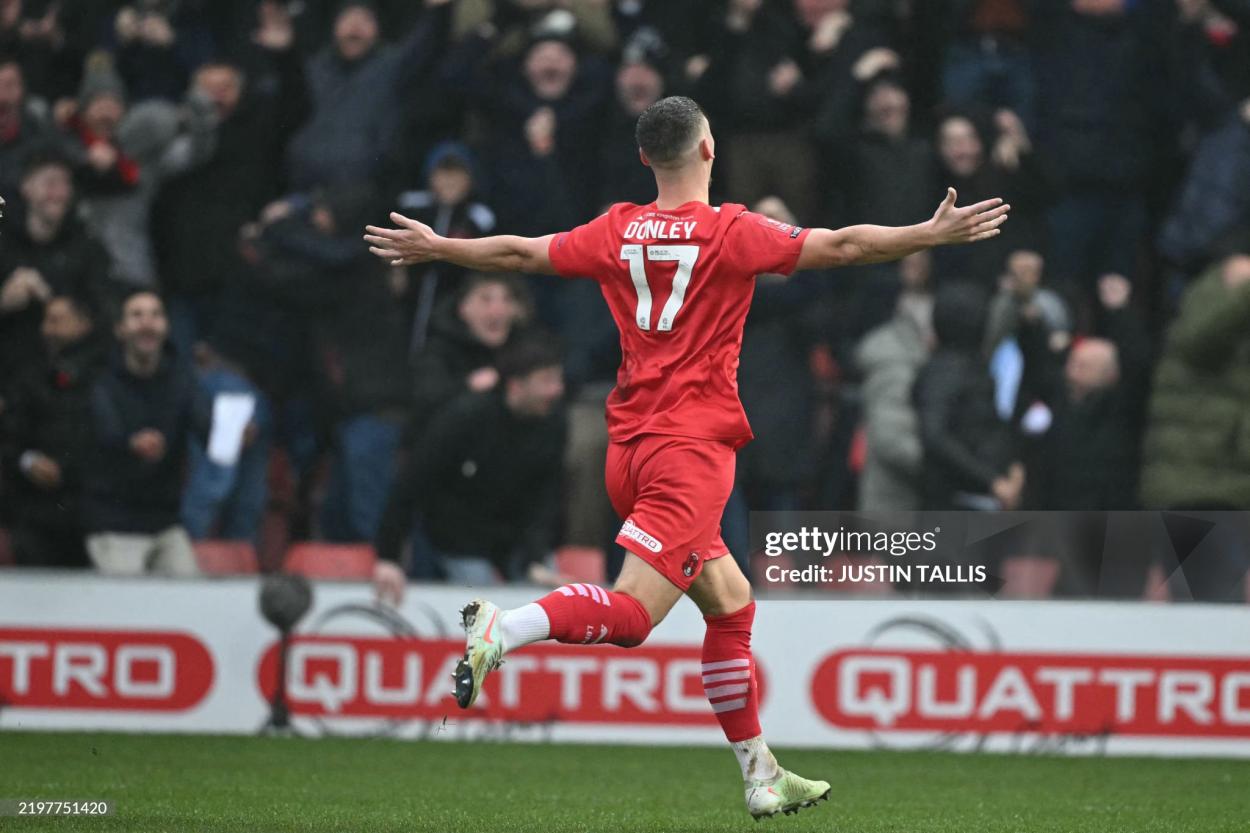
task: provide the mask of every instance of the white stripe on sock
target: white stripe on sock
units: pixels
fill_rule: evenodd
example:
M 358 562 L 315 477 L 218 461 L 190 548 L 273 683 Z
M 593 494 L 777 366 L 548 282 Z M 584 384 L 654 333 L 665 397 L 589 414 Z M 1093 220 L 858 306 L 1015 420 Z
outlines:
M 558 592 L 565 596 L 573 596 L 574 592 L 567 586 L 562 586 L 557 588 Z
M 734 700 L 724 701 L 712 704 L 712 711 L 715 713 L 720 713 L 728 711 L 735 710 L 745 707 L 747 701 L 746 697 Z
M 590 595 L 583 584 L 574 584 L 572 586 L 578 595 L 585 597 Z
M 704 675 L 702 679 L 705 686 L 710 684 L 724 682 L 734 680 L 750 679 L 750 670 L 739 671 L 729 672 L 718 674 Z
M 605 600 L 603 590 L 595 585 L 585 585 L 590 592 L 595 601 L 603 605 Z
M 749 684 L 736 684 L 704 689 L 706 697 L 710 700 L 726 696 L 744 694 L 748 692 L 749 688 Z
M 702 672 L 708 672 L 729 669 L 744 668 L 750 665 L 750 658 L 743 658 L 702 664 Z

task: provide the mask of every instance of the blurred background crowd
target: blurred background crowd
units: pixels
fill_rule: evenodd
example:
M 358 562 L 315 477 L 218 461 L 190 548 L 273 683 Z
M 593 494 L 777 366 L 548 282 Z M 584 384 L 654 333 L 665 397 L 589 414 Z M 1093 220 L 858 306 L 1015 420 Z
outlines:
M 1005 233 L 987 244 L 917 254 L 897 264 L 759 279 L 741 360 L 739 388 L 758 440 L 743 449 L 723 531 L 735 554 L 745 554 L 748 511 L 814 509 L 1250 510 L 1250 1 L 1236 0 L 0 0 L 0 404 L 0 546 L 16 564 L 192 574 L 204 570 L 204 541 L 241 541 L 273 570 L 295 540 L 367 545 L 421 579 L 562 581 L 569 551 L 614 565 L 615 519 L 603 489 L 604 405 L 619 359 L 615 328 L 593 281 L 466 273 L 449 265 L 392 269 L 370 257 L 360 232 L 395 209 L 453 237 L 548 233 L 580 225 L 615 201 L 651 202 L 655 190 L 632 139 L 635 117 L 664 94 L 690 94 L 706 109 L 719 144 L 713 196 L 800 225 L 906 224 L 927 220 L 949 184 L 964 204 L 999 195 L 1014 205 Z M 1246 555 L 1235 546 L 1200 597 L 1241 597 Z M 1067 573 L 1045 592 L 1141 594 L 1142 573 L 1112 589 Z

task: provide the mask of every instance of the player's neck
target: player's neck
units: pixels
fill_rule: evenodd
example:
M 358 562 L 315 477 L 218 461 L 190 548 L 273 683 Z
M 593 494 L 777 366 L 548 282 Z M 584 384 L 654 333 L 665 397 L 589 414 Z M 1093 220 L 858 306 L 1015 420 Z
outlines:
M 671 210 L 691 202 L 709 203 L 709 185 L 706 179 L 683 176 L 675 176 L 671 178 L 657 178 L 657 184 L 658 194 L 656 202 L 657 209 L 664 210 Z

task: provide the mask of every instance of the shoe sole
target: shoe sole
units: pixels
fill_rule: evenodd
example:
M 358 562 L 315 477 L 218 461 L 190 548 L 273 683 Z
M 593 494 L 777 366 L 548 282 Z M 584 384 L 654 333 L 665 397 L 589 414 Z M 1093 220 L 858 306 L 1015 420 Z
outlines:
M 465 655 L 457 664 L 452 676 L 454 681 L 453 693 L 460 709 L 468 709 L 473 705 L 480 691 L 481 682 L 485 679 L 486 671 L 482 671 L 479 677 L 475 669 L 472 654 L 472 642 L 466 645 Z M 481 607 L 482 600 L 474 600 L 460 610 L 462 626 L 466 633 L 467 641 L 472 639 L 472 629 L 476 624 L 477 614 Z M 485 660 L 480 652 L 477 657 L 479 664 Z
M 802 801 L 790 806 L 779 808 L 770 813 L 752 814 L 753 819 L 757 822 L 763 819 L 770 819 L 778 815 L 796 815 L 801 809 L 813 807 L 820 801 L 828 801 L 831 793 L 831 787 L 821 795 L 815 798 Z
M 460 708 L 465 709 L 469 708 L 476 699 L 473 670 L 470 660 L 470 650 L 468 646 L 463 657 L 457 664 L 452 676 L 455 684 L 454 695 Z M 460 612 L 462 627 L 468 635 L 473 624 L 480 606 L 478 602 L 474 601 L 462 608 Z

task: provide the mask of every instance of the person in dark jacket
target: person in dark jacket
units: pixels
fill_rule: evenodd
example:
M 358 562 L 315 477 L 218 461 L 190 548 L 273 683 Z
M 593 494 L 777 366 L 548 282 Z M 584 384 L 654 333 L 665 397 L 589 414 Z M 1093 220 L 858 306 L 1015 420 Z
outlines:
M 515 277 L 504 274 L 475 273 L 463 280 L 457 297 L 448 299 L 433 320 L 430 339 L 415 361 L 413 369 L 414 391 L 410 431 L 415 437 L 440 409 L 466 392 L 485 392 L 498 386 L 499 378 L 496 362 L 499 350 L 507 343 L 524 319 L 527 305 L 523 287 Z
M 459 239 L 472 239 L 492 233 L 496 225 L 495 212 L 476 198 L 479 178 L 474 154 L 461 142 L 447 141 L 434 148 L 426 161 L 425 175 L 427 188 L 402 192 L 397 199 L 398 208 L 404 214 L 427 224 L 442 236 Z M 429 263 L 417 268 L 402 271 L 402 299 L 407 319 L 411 324 L 408 343 L 411 353 L 418 353 L 427 342 L 433 313 L 448 298 L 458 295 L 462 289 L 460 283 L 467 271 L 451 263 Z
M 811 478 L 812 442 L 815 390 L 807 359 L 817 339 L 818 322 L 812 313 L 832 285 L 827 275 L 811 271 L 787 279 L 777 275 L 758 275 L 750 313 L 745 324 L 738 376 L 740 397 L 757 438 L 739 451 L 735 482 L 752 509 L 774 511 L 799 509 L 799 489 Z M 793 225 L 796 219 L 784 202 L 772 196 L 756 204 L 753 210 L 776 221 Z
M 54 296 L 71 295 L 94 299 L 105 291 L 109 266 L 107 254 L 73 215 L 75 192 L 69 163 L 56 147 L 50 145 L 33 148 L 25 161 L 21 183 L 21 201 L 12 207 L 11 219 L 0 247 L 0 380 L 12 380 L 25 370 L 39 365 L 43 350 L 40 333 L 45 303 Z
M 912 396 L 919 423 L 923 455 L 923 484 L 924 508 L 934 510 L 957 509 L 1013 509 L 1018 506 L 1024 484 L 1024 468 L 1017 460 L 1010 428 L 996 412 L 994 385 L 982 354 L 987 301 L 985 293 L 971 284 L 951 284 L 939 290 L 934 301 L 933 324 L 938 346 L 915 380 Z
M 0 51 L 0 193 L 11 194 L 20 182 L 25 161 L 32 148 L 44 146 L 55 139 L 57 133 L 32 109 L 27 100 L 23 69 L 17 58 L 10 54 Z
M 865 95 L 861 130 L 836 150 L 840 170 L 838 178 L 846 191 L 844 216 L 858 222 L 892 225 L 906 225 L 921 221 L 930 213 L 930 195 L 937 180 L 937 170 L 931 145 L 923 139 L 911 135 L 911 103 L 909 94 L 897 78 L 886 74 L 870 84 Z
M 28 566 L 88 567 L 81 499 L 83 466 L 89 453 L 91 438 L 90 393 L 105 353 L 95 331 L 95 311 L 91 302 L 80 296 L 62 295 L 51 298 L 45 307 L 41 331 L 48 358 L 17 387 L 8 404 L 3 459 L 6 481 L 12 485 L 13 535 L 17 564 Z
M 799 216 L 812 217 L 817 207 L 811 185 L 818 175 L 817 155 L 806 129 L 825 91 L 816 81 L 828 56 L 806 48 L 811 43 L 804 25 L 784 3 L 762 3 L 758 0 L 730 0 L 724 12 L 709 21 L 710 61 L 699 79 L 696 94 L 720 126 L 725 158 L 728 163 L 726 184 L 730 198 L 750 205 L 770 194 L 778 195 Z
M 320 422 L 330 430 L 335 457 L 322 517 L 323 535 L 335 541 L 365 541 L 373 539 L 383 508 L 409 399 L 403 320 L 382 265 L 369 255 L 359 233 L 373 213 L 377 195 L 370 184 L 356 184 L 281 201 L 265 208 L 263 228 L 250 244 L 262 286 L 269 295 L 304 317 L 311 335 L 311 356 L 319 389 Z
M 634 136 L 634 127 L 641 113 L 665 94 L 665 82 L 658 59 L 640 46 L 627 46 L 615 78 L 615 101 L 603 139 L 601 185 L 596 200 L 596 210 L 616 202 L 650 203 L 655 197 L 655 181 L 651 171 L 639 162 L 638 148 Z
M 1097 275 L 1113 272 L 1135 278 L 1139 246 L 1148 227 L 1144 191 L 1156 143 L 1152 135 L 1166 96 L 1159 95 L 1158 56 L 1142 31 L 1156 4 L 1119 0 L 1084 0 L 1069 3 L 1033 2 L 1031 34 L 1035 74 L 1038 81 L 1036 142 L 1054 161 L 1063 185 L 1062 195 L 1048 210 L 1052 244 L 1049 255 L 1051 274 L 1091 288 Z
M 570 33 L 543 30 L 536 34 L 522 57 L 482 68 L 479 59 L 493 41 L 476 36 L 466 38 L 448 62 L 448 82 L 468 88 L 488 127 L 484 149 L 490 176 L 492 203 L 499 213 L 500 224 L 518 234 L 545 234 L 556 228 L 570 227 L 596 212 L 600 166 L 598 153 L 611 87 L 607 65 L 593 56 L 581 53 Z
M 311 112 L 306 124 L 291 138 L 287 159 L 291 187 L 306 191 L 321 186 L 374 180 L 382 174 L 401 123 L 403 101 L 427 74 L 440 55 L 450 23 L 449 0 L 424 0 L 425 12 L 400 43 L 393 45 L 381 44 L 376 6 L 368 0 L 348 0 L 342 3 L 334 20 L 333 43 L 310 59 L 304 69 Z
M 1100 316 L 1096 334 L 1076 341 L 1060 350 L 1052 349 L 1050 333 L 1038 316 L 1025 318 L 1018 330 L 1030 390 L 1037 392 L 1049 413 L 1049 426 L 1041 436 L 1036 460 L 1030 468 L 1029 502 L 1037 509 L 1087 511 L 1136 509 L 1138 453 L 1150 364 L 1150 350 L 1145 324 L 1130 304 L 1131 286 L 1122 275 L 1106 275 L 1099 282 Z
M 937 132 L 937 146 L 941 183 L 956 188 L 963 199 L 976 201 L 1000 195 L 1013 206 L 1013 227 L 989 242 L 987 246 L 955 252 L 939 250 L 934 251 L 935 274 L 938 279 L 953 277 L 974 279 L 991 288 L 1010 251 L 1038 239 L 1049 197 L 1050 178 L 1021 119 L 1012 111 L 1000 110 L 991 116 L 973 111 L 952 113 L 940 122 Z M 1060 281 L 1071 281 L 1072 275 L 1051 268 L 1051 273 Z
M 289 91 L 271 91 L 265 94 L 250 90 L 240 67 L 230 62 L 217 61 L 201 66 L 193 77 L 193 88 L 212 102 L 218 118 L 216 145 L 210 157 L 200 165 L 163 184 L 153 208 L 153 242 L 163 288 L 169 302 L 173 337 L 180 351 L 188 356 L 192 345 L 214 328 L 220 294 L 227 283 L 239 280 L 243 269 L 237 247 L 238 231 L 280 193 L 280 162 L 283 145 L 292 125 L 283 121 L 282 97 Z
M 374 582 L 381 596 L 396 602 L 403 586 L 403 575 L 397 567 L 403 545 L 419 514 L 422 543 L 413 547 L 416 573 L 433 566 L 435 575 L 457 583 L 490 584 L 505 580 L 528 580 L 557 586 L 562 579 L 541 563 L 555 544 L 566 428 L 561 402 L 564 389 L 560 353 L 550 340 L 532 334 L 512 345 L 500 358 L 501 385 L 487 392 L 465 394 L 437 415 L 410 454 L 406 465 L 397 477 L 376 544 L 381 561 Z
M 1188 275 L 1196 275 L 1214 256 L 1223 237 L 1250 222 L 1250 102 L 1227 114 L 1220 124 L 1205 135 L 1198 144 L 1176 197 L 1176 204 L 1163 222 L 1158 239 L 1158 250 L 1168 261 Z
M 115 330 L 118 346 L 107 369 L 99 376 L 91 392 L 92 451 L 86 466 L 84 499 L 88 554 L 101 573 L 135 575 L 150 571 L 179 576 L 197 575 L 198 568 L 190 540 L 178 519 L 186 450 L 192 436 L 205 437 L 210 418 L 207 404 L 198 397 L 191 367 L 180 361 L 168 340 L 168 324 L 161 298 L 151 291 L 137 290 L 123 301 Z

